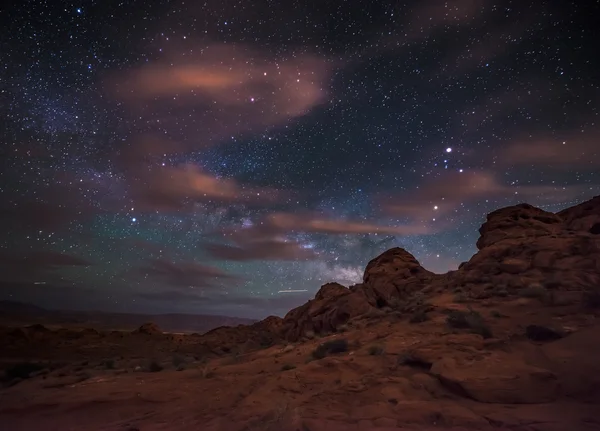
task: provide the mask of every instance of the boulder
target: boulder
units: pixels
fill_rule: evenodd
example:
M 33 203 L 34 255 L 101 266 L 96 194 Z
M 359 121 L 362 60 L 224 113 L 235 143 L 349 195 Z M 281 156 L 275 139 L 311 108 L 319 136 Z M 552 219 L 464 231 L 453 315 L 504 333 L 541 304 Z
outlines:
M 403 300 L 420 290 L 426 285 L 434 280 L 437 275 L 423 268 L 413 255 L 401 248 L 392 248 L 369 262 L 364 272 L 362 288 L 365 296 L 373 306 L 381 307 L 389 304 L 394 301 Z
M 154 335 L 163 334 L 163 333 L 160 329 L 155 323 L 150 322 L 146 323 L 145 323 L 138 328 L 134 331 L 133 332 L 137 334 Z
M 314 299 L 309 301 L 305 304 L 292 310 L 284 317 L 281 330 L 283 337 L 290 341 L 296 341 L 310 332 L 316 333 L 335 332 L 342 325 L 352 318 L 368 312 L 372 308 L 360 290 L 352 291 L 338 283 L 327 283 L 317 293 Z
M 557 214 L 563 221 L 565 228 L 574 231 L 585 231 L 595 235 L 600 234 L 600 196 L 597 196 L 581 204 L 571 207 L 557 213 Z
M 548 327 L 539 325 L 528 325 L 525 332 L 527 337 L 531 340 L 540 342 L 549 341 L 554 341 L 560 339 L 564 337 L 564 333 Z
M 534 367 L 526 364 L 515 357 L 507 354 L 498 354 L 481 360 L 468 363 L 459 363 L 454 359 L 450 357 L 443 358 L 432 365 L 430 372 L 449 390 L 457 395 L 486 403 L 513 404 L 528 404 L 545 403 L 553 401 L 558 397 L 559 390 L 558 379 L 553 373 L 545 369 Z
M 487 220 L 481 227 L 479 231 L 481 236 L 476 244 L 479 250 L 505 240 L 510 239 L 525 239 L 528 241 L 540 236 L 550 235 L 559 231 L 562 229 L 562 220 L 559 216 L 532 206 L 528 204 L 521 204 L 504 208 L 494 211 L 487 216 Z

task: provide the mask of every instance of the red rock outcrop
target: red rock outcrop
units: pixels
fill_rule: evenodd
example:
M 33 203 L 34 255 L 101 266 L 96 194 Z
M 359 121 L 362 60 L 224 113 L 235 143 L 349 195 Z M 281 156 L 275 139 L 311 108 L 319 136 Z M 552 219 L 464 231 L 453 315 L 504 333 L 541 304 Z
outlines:
M 581 204 L 571 207 L 557 213 L 557 215 L 563 220 L 565 228 L 575 231 L 586 231 L 595 235 L 600 235 L 600 196 L 597 196 L 592 199 Z
M 163 333 L 157 325 L 151 322 L 147 322 L 149 323 L 145 323 L 133 332 L 137 334 L 154 335 L 164 334 Z
M 555 214 L 524 204 L 501 209 L 490 213 L 480 230 L 481 236 L 477 242 L 478 252 L 456 272 L 452 274 L 451 287 L 474 287 L 481 295 L 486 288 L 522 289 L 536 286 L 562 290 L 588 290 L 600 284 L 600 237 L 590 232 L 600 215 L 600 199 L 596 199 Z
M 423 268 L 413 255 L 401 248 L 396 247 L 385 252 L 369 262 L 365 270 L 361 289 L 373 305 L 379 308 L 394 302 L 401 301 L 421 289 L 436 278 L 436 274 L 430 272 Z
M 309 301 L 305 304 L 290 311 L 284 318 L 281 333 L 283 337 L 291 341 L 297 340 L 311 333 L 334 332 L 351 318 L 367 313 L 372 307 L 360 292 L 353 292 L 338 283 L 327 283 L 318 291 L 314 299 Z
M 288 313 L 282 321 L 267 325 L 270 330 L 289 340 L 297 340 L 307 333 L 334 332 L 343 324 L 376 308 L 391 307 L 406 311 L 411 297 L 429 287 L 445 290 L 461 288 L 477 299 L 518 294 L 519 290 L 528 288 L 585 291 L 600 287 L 600 236 L 594 233 L 600 219 L 600 196 L 556 214 L 523 203 L 491 212 L 479 231 L 481 236 L 477 242 L 478 252 L 457 270 L 443 275 L 437 275 L 424 269 L 412 254 L 401 248 L 392 248 L 370 261 L 365 270 L 362 283 L 348 288 L 332 282 L 321 287 L 314 299 Z

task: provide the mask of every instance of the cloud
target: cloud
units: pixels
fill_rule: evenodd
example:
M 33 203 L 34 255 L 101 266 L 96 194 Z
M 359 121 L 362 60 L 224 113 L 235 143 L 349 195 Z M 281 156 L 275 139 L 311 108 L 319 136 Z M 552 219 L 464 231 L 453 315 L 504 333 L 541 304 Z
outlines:
M 579 194 L 583 191 L 583 187 L 577 186 L 566 187 L 542 185 L 507 185 L 500 182 L 493 173 L 484 171 L 463 172 L 448 172 L 428 182 L 409 193 L 391 199 L 385 198 L 382 203 L 384 209 L 388 214 L 398 217 L 404 217 L 416 221 L 431 220 L 456 211 L 468 203 L 472 203 L 511 197 L 520 201 L 551 199 L 557 201 L 570 199 Z
M 175 140 L 188 142 L 188 149 L 204 147 L 246 132 L 261 132 L 271 127 L 281 125 L 294 118 L 302 116 L 326 100 L 325 86 L 331 74 L 332 64 L 329 60 L 308 54 L 293 54 L 286 58 L 276 58 L 245 45 L 220 44 L 198 47 L 199 43 L 190 43 L 191 50 L 174 52 L 162 59 L 114 76 L 108 80 L 114 84 L 115 96 L 123 100 L 150 133 L 164 135 L 164 130 L 171 130 Z
M 4 225 L 21 230 L 51 230 L 53 231 L 65 229 L 72 223 L 82 223 L 90 219 L 101 211 L 82 201 L 68 200 L 64 197 L 69 194 L 64 194 L 60 197 L 52 194 L 47 197 L 48 202 L 23 201 L 9 203 L 6 200 L 0 207 L 0 220 Z
M 226 228 L 219 232 L 227 240 L 235 244 L 208 244 L 204 246 L 212 258 L 237 261 L 256 260 L 306 260 L 315 259 L 317 255 L 309 244 L 304 244 L 288 239 L 289 234 L 306 233 L 316 233 L 336 235 L 362 235 L 372 233 L 399 236 L 418 235 L 430 233 L 430 229 L 424 225 L 410 225 L 388 226 L 325 218 L 319 216 L 313 213 L 296 214 L 277 212 L 265 216 L 255 223 L 248 223 L 242 226 Z
M 490 0 L 452 0 L 441 2 L 433 0 L 421 1 L 409 12 L 405 21 L 407 26 L 405 36 L 410 41 L 420 41 L 429 37 L 436 32 L 451 27 L 459 27 L 473 25 L 474 21 L 483 19 L 487 15 L 489 7 L 493 2 Z
M 56 277 L 55 271 L 61 268 L 74 267 L 87 267 L 92 265 L 91 261 L 75 256 L 52 251 L 39 251 L 23 253 L 3 251 L 0 254 L 0 268 L 2 268 L 3 276 L 4 280 L 19 280 L 46 281 L 51 274 Z
M 91 266 L 92 262 L 79 257 L 58 252 L 48 251 L 38 251 L 16 256 L 9 254 L 2 256 L 2 261 L 17 265 L 25 265 L 31 268 L 41 268 L 67 266 Z
M 238 278 L 221 270 L 221 269 L 193 262 L 174 263 L 165 259 L 149 260 L 147 265 L 138 269 L 138 273 L 145 277 L 155 278 L 171 286 L 186 287 L 214 287 L 218 285 L 217 282 L 226 280 L 233 281 L 237 280 Z
M 184 303 L 197 302 L 204 302 L 208 301 L 208 297 L 204 296 L 200 293 L 176 290 L 165 290 L 167 291 L 147 292 L 142 292 L 137 294 L 136 296 L 141 299 L 152 301 L 165 302 L 180 302 Z
M 517 139 L 506 148 L 500 156 L 500 162 L 506 165 L 532 165 L 560 169 L 567 169 L 575 167 L 592 169 L 600 166 L 600 148 L 598 144 L 600 140 L 600 134 L 596 131 L 586 134 L 575 134 L 563 139 L 555 137 L 541 138 L 529 138 Z
M 281 213 L 281 212 L 268 215 L 262 225 L 265 229 L 270 229 L 275 232 L 306 232 L 332 234 L 363 234 L 372 233 L 398 235 L 418 235 L 430 233 L 429 227 L 422 225 L 409 225 L 387 226 L 336 219 L 323 218 L 315 214 L 308 213 L 302 214 Z
M 266 239 L 247 243 L 240 246 L 236 246 L 217 244 L 209 244 L 205 246 L 209 254 L 215 259 L 239 261 L 262 260 L 282 261 L 289 260 L 304 260 L 316 258 L 315 254 L 312 250 L 306 249 L 296 242 L 273 239 Z
M 193 203 L 201 202 L 206 203 L 230 203 L 263 204 L 276 202 L 284 196 L 284 192 L 270 188 L 262 188 L 243 185 L 232 179 L 219 178 L 203 171 L 195 165 L 185 164 L 175 167 L 164 167 L 148 170 L 139 177 L 131 180 L 132 186 L 132 195 L 139 209 L 162 210 L 180 210 Z

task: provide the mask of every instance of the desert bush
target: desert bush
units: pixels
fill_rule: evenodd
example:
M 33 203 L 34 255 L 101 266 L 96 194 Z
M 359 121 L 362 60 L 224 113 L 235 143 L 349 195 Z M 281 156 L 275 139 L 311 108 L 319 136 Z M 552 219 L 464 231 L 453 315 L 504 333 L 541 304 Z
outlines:
M 373 345 L 375 346 L 370 346 L 368 350 L 369 355 L 376 356 L 383 355 L 385 351 L 384 347 L 380 345 Z
M 428 315 L 424 309 L 420 310 L 418 310 L 412 314 L 410 318 L 409 319 L 409 323 L 415 324 L 417 323 L 421 323 L 426 321 L 430 319 Z
M 490 338 L 493 336 L 491 330 L 482 317 L 477 311 L 471 310 L 468 311 L 452 310 L 448 315 L 446 319 L 448 326 L 459 329 L 468 329 L 473 333 L 479 334 L 484 338 Z
M 42 365 L 37 363 L 27 362 L 23 362 L 19 363 L 16 363 L 5 369 L 4 373 L 7 380 L 17 379 L 25 379 L 29 378 L 32 373 L 42 370 L 45 367 Z
M 509 293 L 505 285 L 501 285 L 497 286 L 494 286 L 490 291 L 492 295 L 492 296 L 499 297 L 506 297 L 510 294 Z
M 112 359 L 108 359 L 103 362 L 103 364 L 106 369 L 111 369 L 109 370 L 115 369 L 115 361 Z
M 583 292 L 582 297 L 582 303 L 585 308 L 592 309 L 596 309 L 600 308 L 600 288 L 595 289 Z
M 548 290 L 538 285 L 533 285 L 528 287 L 524 288 L 519 291 L 519 296 L 526 298 L 540 299 L 541 300 L 546 298 L 549 294 Z
M 341 324 L 343 325 L 339 325 L 336 329 L 336 332 L 341 332 L 339 333 L 347 332 L 349 330 L 349 326 L 346 324 Z
M 281 371 L 286 371 L 291 370 L 296 368 L 296 366 L 292 364 L 285 364 L 281 367 Z
M 417 355 L 411 351 L 406 351 L 399 355 L 397 359 L 397 365 L 404 366 L 408 366 L 416 368 L 420 368 L 428 370 L 431 369 L 432 363 L 425 360 Z
M 463 303 L 468 302 L 468 298 L 466 294 L 462 293 L 459 293 L 454 296 L 453 301 L 456 303 Z
M 506 317 L 498 311 L 496 310 L 492 310 L 490 313 L 491 317 L 497 318 L 501 318 Z
M 157 361 L 155 360 L 151 360 L 148 366 L 148 371 L 151 372 L 159 372 L 163 370 L 163 366 Z
M 180 355 L 174 355 L 172 358 L 172 364 L 177 368 L 178 368 L 184 365 L 185 363 L 186 362 L 184 357 Z
M 314 331 L 310 330 L 307 330 L 304 334 L 304 336 L 308 339 L 313 339 L 315 338 L 315 334 Z
M 345 339 L 334 339 L 321 344 L 312 352 L 312 357 L 315 359 L 321 359 L 330 354 L 340 353 L 348 351 L 348 341 Z

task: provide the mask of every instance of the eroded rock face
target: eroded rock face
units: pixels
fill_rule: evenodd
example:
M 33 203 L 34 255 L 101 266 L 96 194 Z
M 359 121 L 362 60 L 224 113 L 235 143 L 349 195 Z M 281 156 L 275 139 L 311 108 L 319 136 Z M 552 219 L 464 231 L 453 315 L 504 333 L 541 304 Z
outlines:
M 133 332 L 135 333 L 149 335 L 156 335 L 164 333 L 160 330 L 160 328 L 155 323 L 149 322 L 142 325 L 137 329 Z
M 414 292 L 419 290 L 434 279 L 437 276 L 423 268 L 413 255 L 401 248 L 393 248 L 383 253 L 369 262 L 365 270 L 362 288 L 365 292 L 365 296 L 371 300 L 372 304 L 378 307 L 382 307 L 395 300 L 402 300 Z
M 600 284 L 600 237 L 593 234 L 593 227 L 600 216 L 600 198 L 595 199 L 557 214 L 550 213 L 526 204 L 522 204 L 498 210 L 490 213 L 480 230 L 481 236 L 477 243 L 479 251 L 452 276 L 451 287 L 466 286 L 475 286 L 475 290 L 481 290 L 486 284 L 515 290 L 537 286 L 563 290 L 588 290 Z
M 550 371 L 528 365 L 509 355 L 498 355 L 484 360 L 461 364 L 451 358 L 445 358 L 434 363 L 431 369 L 431 374 L 437 377 L 444 386 L 458 395 L 470 398 L 480 402 L 489 403 L 512 404 L 530 404 L 550 402 L 555 400 L 559 393 L 559 386 L 557 377 Z
M 328 283 L 321 288 L 313 300 L 289 312 L 282 321 L 274 322 L 263 328 L 293 341 L 302 337 L 308 332 L 320 333 L 334 331 L 349 320 L 379 308 L 390 307 L 407 313 L 412 298 L 428 287 L 447 292 L 459 287 L 476 299 L 517 295 L 523 289 L 539 289 L 567 291 L 590 291 L 600 285 L 600 235 L 593 233 L 600 230 L 600 196 L 578 206 L 553 214 L 527 204 L 521 204 L 497 210 L 489 214 L 480 229 L 481 236 L 477 242 L 478 252 L 457 270 L 439 276 L 423 268 L 412 254 L 401 248 L 392 248 L 370 261 L 365 270 L 362 283 L 348 288 L 336 283 Z
M 311 332 L 315 333 L 332 332 L 337 330 L 350 319 L 365 313 L 372 308 L 361 292 L 351 291 L 347 288 L 337 283 L 327 283 L 318 291 L 314 299 L 309 301 L 305 304 L 292 310 L 285 316 L 281 330 L 283 337 L 291 341 L 296 341 Z
M 600 235 L 600 196 L 597 196 L 592 199 L 581 204 L 568 208 L 556 214 L 564 221 L 564 226 L 568 229 L 574 231 L 587 231 L 594 235 Z
M 527 204 L 520 204 L 518 205 L 504 208 L 494 211 L 487 216 L 487 220 L 481 227 L 479 231 L 481 235 L 476 245 L 479 250 L 504 240 L 525 240 L 532 241 L 534 238 L 554 234 L 562 230 L 562 219 L 558 216 Z

